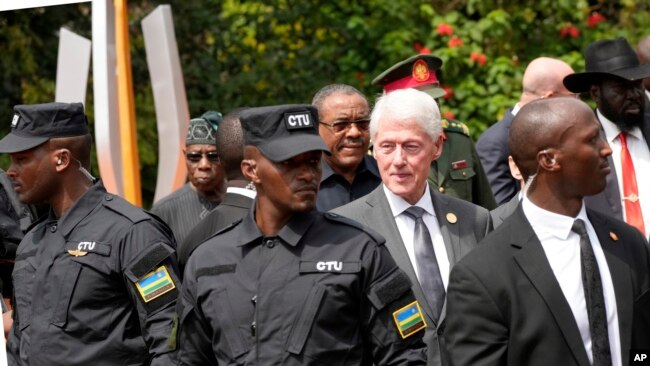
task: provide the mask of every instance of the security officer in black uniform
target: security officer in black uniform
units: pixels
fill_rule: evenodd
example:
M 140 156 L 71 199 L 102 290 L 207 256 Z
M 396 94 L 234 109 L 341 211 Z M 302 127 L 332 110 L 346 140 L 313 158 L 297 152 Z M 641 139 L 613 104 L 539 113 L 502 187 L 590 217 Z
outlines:
M 257 192 L 254 208 L 245 218 L 216 234 L 193 252 L 186 266 L 179 308 L 180 320 L 178 357 L 181 365 L 371 365 L 425 365 L 425 346 L 421 339 L 425 325 L 420 307 L 411 291 L 409 279 L 397 266 L 383 244 L 384 239 L 355 222 L 331 213 L 321 213 L 314 208 L 321 174 L 321 152 L 330 153 L 318 133 L 318 112 L 311 105 L 283 105 L 248 109 L 241 114 L 245 148 L 241 171 L 255 184 Z
M 49 103 L 15 106 L 11 132 L 0 141 L 0 152 L 11 153 L 11 166 L 7 171 L 20 201 L 26 204 L 48 202 L 51 208 L 49 214 L 34 224 L 19 245 L 13 276 L 15 304 L 13 329 L 8 336 L 9 365 L 166 365 L 170 363 L 169 352 L 175 349 L 176 299 L 180 285 L 178 278 L 173 237 L 166 224 L 118 197 L 107 193 L 101 183 L 89 174 L 91 139 L 82 103 Z
M 453 119 L 442 119 L 444 145 L 442 155 L 432 163 L 428 180 L 442 193 L 468 201 L 490 210 L 496 208 L 496 202 L 490 185 L 467 127 L 464 123 Z M 445 95 L 445 91 L 439 87 L 439 83 L 436 73 L 442 66 L 442 59 L 429 54 L 418 54 L 395 64 L 371 81 L 373 85 L 382 86 L 386 93 L 397 89 L 413 88 L 424 91 L 429 94 L 435 99 Z

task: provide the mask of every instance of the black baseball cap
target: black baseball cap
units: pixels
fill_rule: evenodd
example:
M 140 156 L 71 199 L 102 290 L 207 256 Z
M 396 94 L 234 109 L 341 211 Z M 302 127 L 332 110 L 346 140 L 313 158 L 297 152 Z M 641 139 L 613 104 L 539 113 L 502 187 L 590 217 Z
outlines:
M 251 145 L 257 147 L 270 161 L 279 162 L 309 151 L 321 150 L 328 154 L 332 154 L 320 136 L 318 129 L 318 113 L 316 108 L 311 105 L 303 104 L 295 104 L 293 105 L 282 105 L 251 108 L 242 112 L 240 118 L 243 131 L 244 145 Z
M 0 153 L 14 153 L 28 150 L 38 146 L 52 138 L 78 136 L 89 134 L 88 123 L 82 103 L 55 103 L 20 105 L 14 106 L 14 115 L 11 122 L 11 131 L 0 142 Z

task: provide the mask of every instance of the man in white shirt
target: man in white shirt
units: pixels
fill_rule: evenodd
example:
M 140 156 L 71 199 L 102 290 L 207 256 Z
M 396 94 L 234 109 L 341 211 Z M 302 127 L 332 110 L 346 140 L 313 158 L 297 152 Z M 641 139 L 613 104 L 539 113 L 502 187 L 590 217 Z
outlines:
M 371 115 L 370 134 L 374 144 L 373 153 L 377 161 L 383 183 L 369 194 L 332 211 L 358 221 L 374 229 L 386 239 L 386 246 L 397 264 L 410 277 L 413 291 L 424 313 L 427 326 L 423 340 L 427 345 L 427 365 L 448 365 L 440 352 L 439 335 L 443 334 L 446 313 L 445 300 L 449 271 L 457 261 L 474 248 L 492 227 L 489 213 L 486 209 L 463 200 L 439 193 L 427 180 L 431 163 L 440 156 L 442 147 L 442 128 L 439 110 L 434 99 L 424 92 L 413 89 L 401 89 L 387 93 L 379 98 Z
M 602 135 L 612 148 L 612 155 L 608 159 L 613 171 L 607 178 L 607 186 L 601 193 L 584 199 L 588 207 L 623 220 L 639 229 L 648 238 L 650 228 L 650 108 L 646 106 L 646 97 L 644 92 L 643 79 L 650 76 L 650 64 L 640 64 L 635 52 L 623 37 L 612 40 L 602 40 L 589 45 L 585 51 L 586 72 L 576 73 L 565 77 L 564 84 L 570 91 L 578 93 L 588 92 L 597 105 L 596 113 L 601 126 Z
M 650 315 L 650 255 L 647 242 L 639 231 L 620 221 L 585 207 L 583 197 L 603 191 L 610 169 L 607 159 L 612 151 L 600 134 L 600 126 L 593 112 L 585 103 L 574 98 L 555 98 L 535 101 L 524 107 L 514 119 L 510 134 L 510 148 L 514 161 L 525 176 L 531 176 L 521 204 L 515 212 L 481 242 L 479 246 L 456 265 L 450 274 L 447 303 L 448 316 L 444 340 L 453 365 L 464 366 L 505 365 L 628 366 L 630 349 L 647 347 L 649 343 Z

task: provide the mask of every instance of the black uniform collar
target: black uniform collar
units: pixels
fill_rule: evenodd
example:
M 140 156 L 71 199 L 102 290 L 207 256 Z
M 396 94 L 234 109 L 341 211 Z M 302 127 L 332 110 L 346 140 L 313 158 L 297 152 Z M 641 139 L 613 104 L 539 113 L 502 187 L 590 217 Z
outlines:
M 106 191 L 101 181 L 99 180 L 85 192 L 58 220 L 58 225 L 62 235 L 67 236 L 75 227 L 80 221 L 90 214 L 90 213 L 102 200 L 106 193 Z M 52 210 L 50 210 L 48 220 L 57 220 Z
M 315 209 L 307 213 L 294 214 L 289 222 L 280 230 L 276 236 L 288 244 L 295 247 L 308 229 L 320 214 L 316 209 Z M 257 225 L 254 218 L 254 209 L 251 209 L 241 224 L 241 233 L 239 242 L 236 246 L 242 246 L 253 243 L 261 242 L 261 240 L 264 236 Z

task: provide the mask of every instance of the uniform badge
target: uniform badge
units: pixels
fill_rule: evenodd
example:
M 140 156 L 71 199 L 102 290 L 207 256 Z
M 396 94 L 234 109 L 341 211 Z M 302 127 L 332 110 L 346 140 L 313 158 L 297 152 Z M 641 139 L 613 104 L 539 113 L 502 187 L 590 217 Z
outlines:
M 305 112 L 284 113 L 284 117 L 285 127 L 289 130 L 303 129 L 308 128 L 314 126 L 310 113 L 305 111 Z
M 404 339 L 414 334 L 420 330 L 426 328 L 426 323 L 418 302 L 416 301 L 411 303 L 393 313 L 393 318 L 401 336 Z
M 467 168 L 467 161 L 465 160 L 462 160 L 458 161 L 452 162 L 451 166 L 453 170 L 457 170 Z
M 430 75 L 429 69 L 427 63 L 423 60 L 419 60 L 414 63 L 412 70 L 412 76 L 415 81 L 421 82 L 425 81 L 429 79 Z
M 73 256 L 78 257 L 87 255 L 89 253 L 86 251 L 84 251 L 77 249 L 73 250 L 67 250 L 68 253 Z
M 136 286 L 145 303 L 149 302 L 176 288 L 174 283 L 165 266 L 163 265 L 152 271 L 136 282 Z
M 16 113 L 13 117 L 11 124 L 11 128 L 15 128 L 17 126 L 20 116 L 17 114 Z

